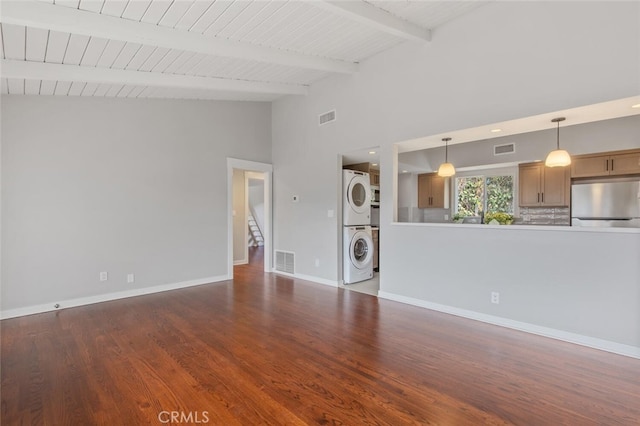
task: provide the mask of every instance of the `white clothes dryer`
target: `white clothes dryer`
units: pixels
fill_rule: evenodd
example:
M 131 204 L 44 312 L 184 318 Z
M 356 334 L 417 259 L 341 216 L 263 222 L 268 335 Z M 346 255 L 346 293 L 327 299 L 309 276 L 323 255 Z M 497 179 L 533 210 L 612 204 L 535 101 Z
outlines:
M 352 226 L 350 227 L 344 227 L 343 276 L 344 284 L 349 284 L 371 279 L 373 276 L 373 264 L 374 246 L 372 238 L 371 226 Z
M 343 170 L 343 226 L 366 225 L 371 225 L 371 220 L 370 216 L 371 212 L 371 197 L 370 178 L 368 173 L 351 170 Z

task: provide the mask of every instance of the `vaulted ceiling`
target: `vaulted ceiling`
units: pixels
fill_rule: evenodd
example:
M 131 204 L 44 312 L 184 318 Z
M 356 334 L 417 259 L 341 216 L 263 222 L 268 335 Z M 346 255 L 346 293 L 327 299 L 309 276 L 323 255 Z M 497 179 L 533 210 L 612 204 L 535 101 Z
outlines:
M 357 72 L 359 62 L 403 42 L 431 43 L 432 32 L 440 25 L 483 5 L 488 1 L 383 1 L 261 0 L 2 0 L 0 16 L 2 94 L 155 98 L 207 99 L 267 101 L 286 95 L 305 95 L 311 84 L 331 74 L 349 74 Z

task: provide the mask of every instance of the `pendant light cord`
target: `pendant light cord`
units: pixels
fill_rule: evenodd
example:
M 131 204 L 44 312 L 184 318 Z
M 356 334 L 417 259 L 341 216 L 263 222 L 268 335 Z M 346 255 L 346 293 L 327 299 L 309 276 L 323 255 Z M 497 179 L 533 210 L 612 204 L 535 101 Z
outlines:
M 442 139 L 445 143 L 445 163 L 448 163 L 448 141 L 449 141 L 452 139 L 448 137 Z
M 565 120 L 565 117 L 560 117 L 550 120 L 553 122 L 557 123 L 557 150 L 560 150 L 559 143 L 559 130 L 560 122 Z

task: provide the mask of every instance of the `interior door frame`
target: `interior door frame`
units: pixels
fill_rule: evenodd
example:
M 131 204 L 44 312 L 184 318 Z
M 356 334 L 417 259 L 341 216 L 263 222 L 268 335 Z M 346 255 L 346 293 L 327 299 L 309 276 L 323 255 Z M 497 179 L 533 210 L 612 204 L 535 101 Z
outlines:
M 273 225 L 272 218 L 272 184 L 273 166 L 267 163 L 263 163 L 229 157 L 227 159 L 227 267 L 227 274 L 230 280 L 233 278 L 233 191 L 233 173 L 234 169 L 264 173 L 264 190 L 265 194 L 264 199 L 264 228 L 263 232 L 264 242 L 264 272 L 272 272 L 273 268 L 272 237 L 272 229 Z
M 256 213 L 250 211 L 249 190 L 249 180 L 261 180 L 263 189 L 263 203 L 267 196 L 267 193 L 265 185 L 266 174 L 263 172 L 258 172 L 245 170 L 244 177 L 244 222 L 248 223 L 250 213 Z M 249 246 L 248 239 L 244 239 L 244 258 L 247 264 L 249 260 L 248 251 Z M 252 174 L 262 175 L 258 178 L 250 175 Z M 265 244 L 265 238 L 263 232 L 263 248 Z M 266 226 L 266 222 L 264 222 L 262 227 Z M 254 220 L 258 219 L 254 215 Z M 264 231 L 261 227 L 260 230 L 262 232 Z M 265 203 L 265 208 L 267 207 Z M 266 270 L 266 268 L 265 271 L 270 272 Z

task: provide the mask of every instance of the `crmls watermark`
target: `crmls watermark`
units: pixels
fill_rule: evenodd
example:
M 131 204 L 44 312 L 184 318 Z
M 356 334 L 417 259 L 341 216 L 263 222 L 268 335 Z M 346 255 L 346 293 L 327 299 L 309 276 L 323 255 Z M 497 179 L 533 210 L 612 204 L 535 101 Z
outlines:
M 208 411 L 185 412 L 181 411 L 161 411 L 158 415 L 158 419 L 161 423 L 166 424 L 170 423 L 175 424 L 204 424 L 209 422 L 209 415 Z

